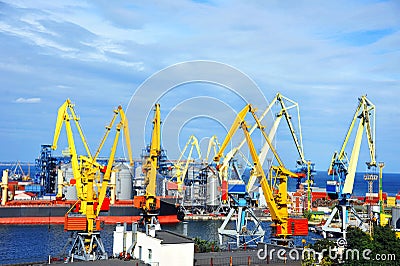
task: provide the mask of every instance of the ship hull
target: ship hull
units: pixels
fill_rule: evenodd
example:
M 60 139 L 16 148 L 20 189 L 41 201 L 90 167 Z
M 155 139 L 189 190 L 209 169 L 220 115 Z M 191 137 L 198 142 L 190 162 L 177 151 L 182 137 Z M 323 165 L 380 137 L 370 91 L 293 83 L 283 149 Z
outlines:
M 0 206 L 0 224 L 64 224 L 65 216 L 71 205 L 67 204 L 39 205 L 33 201 L 31 202 L 26 202 L 18 206 Z M 128 200 L 111 205 L 109 211 L 100 213 L 99 220 L 106 224 L 125 223 L 137 222 L 141 217 L 141 210 L 133 207 L 133 201 Z M 174 199 L 166 198 L 162 198 L 160 201 L 160 212 L 158 217 L 160 224 L 179 223 L 177 216 L 178 209 Z

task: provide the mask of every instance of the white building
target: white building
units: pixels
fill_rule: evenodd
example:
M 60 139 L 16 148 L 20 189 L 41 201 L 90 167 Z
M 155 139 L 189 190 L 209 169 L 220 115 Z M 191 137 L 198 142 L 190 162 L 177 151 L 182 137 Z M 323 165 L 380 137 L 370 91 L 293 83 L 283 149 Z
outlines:
M 157 230 L 150 229 L 148 234 L 138 231 L 136 237 L 136 243 L 133 254 L 135 258 L 137 258 L 151 265 L 165 266 L 176 265 L 184 266 L 187 265 L 193 265 L 194 261 L 194 241 L 189 238 L 183 236 L 169 231 Z
M 30 192 L 23 192 L 19 193 L 14 196 L 14 200 L 34 200 L 36 197 L 36 195 Z

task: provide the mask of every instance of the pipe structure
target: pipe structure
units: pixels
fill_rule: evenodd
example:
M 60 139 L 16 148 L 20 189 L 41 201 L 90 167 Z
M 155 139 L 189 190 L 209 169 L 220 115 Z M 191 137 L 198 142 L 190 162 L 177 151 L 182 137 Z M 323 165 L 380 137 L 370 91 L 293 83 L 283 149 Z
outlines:
M 8 169 L 4 170 L 3 169 L 2 181 L 1 185 L 2 189 L 2 198 L 1 205 L 5 205 L 7 201 L 8 197 Z
M 57 193 L 56 198 L 60 199 L 64 196 L 62 196 L 63 188 L 63 181 L 64 183 L 63 176 L 63 171 L 61 169 L 57 169 Z
M 379 220 L 381 226 L 384 226 L 385 222 L 385 217 L 384 210 L 383 199 L 382 177 L 382 172 L 384 165 L 383 161 L 378 163 L 379 169 L 379 205 L 380 209 Z

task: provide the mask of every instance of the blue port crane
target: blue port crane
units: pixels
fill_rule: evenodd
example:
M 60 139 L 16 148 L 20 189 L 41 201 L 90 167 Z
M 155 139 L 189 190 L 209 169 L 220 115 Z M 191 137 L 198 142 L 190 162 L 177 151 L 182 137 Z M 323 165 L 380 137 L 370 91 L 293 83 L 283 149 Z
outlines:
M 330 216 L 326 222 L 322 227 L 323 236 L 327 237 L 328 234 L 337 235 L 346 239 L 347 226 L 353 225 L 358 227 L 365 231 L 369 230 L 366 225 L 358 215 L 352 206 L 351 201 L 357 165 L 359 158 L 363 134 L 365 130 L 367 138 L 370 159 L 366 164 L 369 172 L 373 173 L 376 172 L 377 163 L 375 156 L 375 105 L 364 95 L 358 99 L 358 105 L 354 114 L 339 153 L 334 151 L 328 171 L 330 178 L 327 182 L 326 189 L 328 196 L 332 199 L 337 199 L 338 203 L 332 211 Z M 356 126 L 358 120 L 358 124 L 350 157 L 347 156 L 346 149 L 353 134 L 352 133 Z M 340 225 L 335 227 L 333 221 L 336 219 L 340 221 Z

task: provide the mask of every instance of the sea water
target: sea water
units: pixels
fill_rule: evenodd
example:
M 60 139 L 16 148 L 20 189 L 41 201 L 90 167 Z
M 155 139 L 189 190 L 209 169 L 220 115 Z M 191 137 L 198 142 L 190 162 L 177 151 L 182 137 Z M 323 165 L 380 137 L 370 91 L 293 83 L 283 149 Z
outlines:
M 400 192 L 400 173 L 382 173 L 382 182 L 383 192 L 387 193 L 388 196 L 394 196 Z M 353 195 L 358 196 L 365 196 L 368 191 L 368 182 L 364 180 L 365 173 L 361 172 L 357 172 L 355 178 L 353 188 Z M 328 176 L 327 171 L 317 171 L 314 177 L 315 186 L 322 188 L 325 188 L 327 180 L 331 180 L 331 176 Z M 288 182 L 288 191 L 296 191 L 296 179 L 290 178 Z M 379 186 L 379 180 L 373 181 L 373 192 L 378 194 Z
M 64 247 L 72 233 L 64 232 L 63 225 L 0 225 L 0 264 L 34 263 L 35 262 L 46 262 L 50 256 L 53 258 L 62 258 L 68 253 L 70 246 Z M 218 243 L 218 229 L 223 221 L 221 220 L 209 220 L 207 221 L 188 221 L 188 237 L 193 238 L 197 237 L 209 241 L 213 241 Z M 105 225 L 100 234 L 107 253 L 111 256 L 112 252 L 114 225 Z M 169 225 L 163 225 L 161 229 L 172 231 L 181 234 L 183 233 L 183 223 Z M 270 222 L 263 222 L 261 225 L 266 232 L 266 237 L 265 242 L 268 242 L 268 235 L 270 235 Z M 306 238 L 307 243 L 313 243 L 315 239 L 321 237 L 311 232 Z M 296 237 L 295 244 L 300 245 L 302 237 Z

